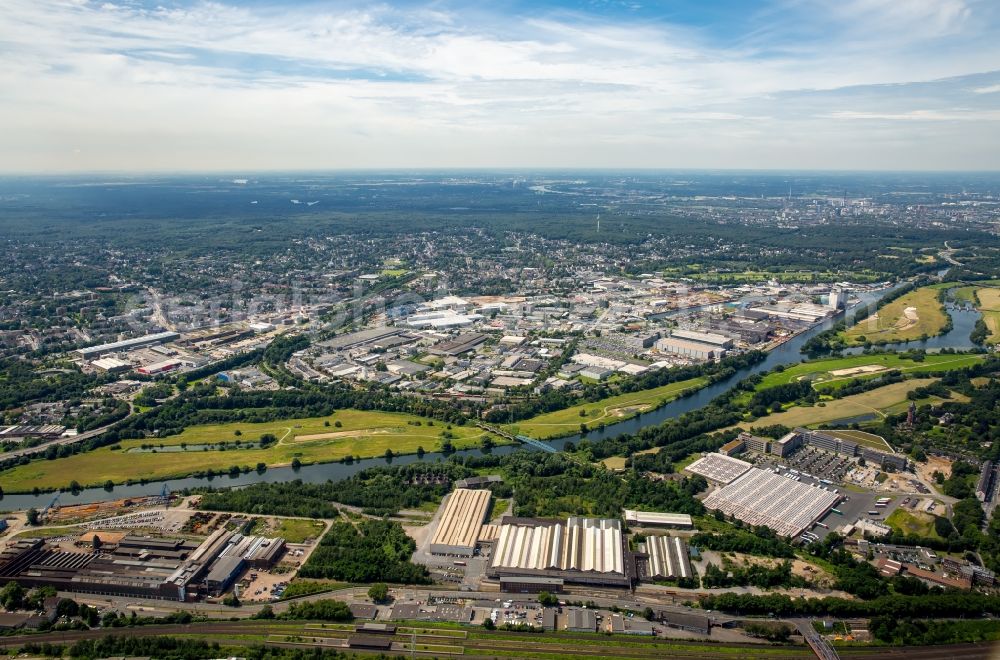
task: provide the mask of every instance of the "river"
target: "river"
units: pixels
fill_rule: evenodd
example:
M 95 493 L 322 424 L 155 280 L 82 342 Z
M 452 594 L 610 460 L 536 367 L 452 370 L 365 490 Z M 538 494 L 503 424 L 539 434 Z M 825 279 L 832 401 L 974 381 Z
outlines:
M 674 400 L 656 410 L 588 433 L 586 437 L 592 441 L 627 433 L 633 433 L 702 407 L 747 376 L 803 360 L 800 349 L 807 340 L 832 326 L 839 318 L 827 320 L 809 329 L 771 351 L 763 362 L 740 370 L 728 378 L 710 385 L 689 396 Z M 378 458 L 366 459 L 350 463 L 326 463 L 303 466 L 296 470 L 290 467 L 270 468 L 263 473 L 251 472 L 237 476 L 221 475 L 210 478 L 183 478 L 167 481 L 170 490 L 211 486 L 226 488 L 268 482 L 281 482 L 299 479 L 312 484 L 347 478 L 366 468 L 387 465 L 402 465 L 423 461 L 438 461 L 444 457 L 438 453 L 428 453 L 423 456 L 411 455 L 396 456 L 392 459 Z M 968 338 L 979 312 L 962 310 L 949 306 L 954 328 L 947 334 L 924 341 L 886 346 L 887 349 L 925 348 L 932 349 L 947 347 L 968 348 L 972 346 Z M 116 498 L 158 495 L 162 492 L 164 482 L 149 482 L 144 484 L 120 485 L 109 491 L 102 488 L 87 488 L 76 493 L 60 492 L 60 505 L 81 504 Z M 0 503 L 0 509 L 11 511 L 44 507 L 52 501 L 54 493 L 5 495 Z M 876 301 L 893 289 L 886 289 L 876 292 L 859 294 L 860 302 L 852 308 Z M 582 438 L 579 434 L 548 441 L 560 450 L 568 442 L 578 443 Z M 491 454 L 504 454 L 525 449 L 518 445 L 493 447 Z M 483 454 L 483 449 L 470 449 L 454 452 L 458 456 Z

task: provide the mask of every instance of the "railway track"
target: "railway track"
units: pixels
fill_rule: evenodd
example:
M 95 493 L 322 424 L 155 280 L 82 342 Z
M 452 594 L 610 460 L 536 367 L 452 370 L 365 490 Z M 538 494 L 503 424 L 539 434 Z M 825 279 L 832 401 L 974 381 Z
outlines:
M 509 633 L 498 633 L 493 638 L 484 633 L 473 638 L 459 639 L 443 636 L 432 641 L 424 637 L 422 641 L 464 647 L 464 657 L 475 658 L 519 657 L 525 654 L 616 658 L 620 660 L 655 658 L 719 658 L 719 651 L 725 649 L 726 658 L 811 658 L 816 656 L 808 646 L 791 646 L 777 647 L 768 645 L 709 643 L 692 640 L 668 640 L 607 638 L 596 634 L 578 633 L 553 635 L 526 633 L 519 639 L 512 638 Z M 136 627 L 41 633 L 0 637 L 0 648 L 16 648 L 28 643 L 72 644 L 77 641 L 108 636 L 174 636 L 197 637 L 225 644 L 240 646 L 264 645 L 288 648 L 302 648 L 302 644 L 266 639 L 270 636 L 326 637 L 330 639 L 349 636 L 349 631 L 306 629 L 305 624 L 318 622 L 254 621 L 252 634 L 260 639 L 249 639 L 247 621 L 154 625 Z M 909 660 L 993 660 L 1000 657 L 1000 645 L 992 643 L 977 643 L 921 647 L 839 647 L 839 656 L 845 660 L 871 658 Z M 402 634 L 395 641 L 406 644 L 410 642 L 410 635 Z M 436 654 L 428 652 L 416 652 L 424 657 Z

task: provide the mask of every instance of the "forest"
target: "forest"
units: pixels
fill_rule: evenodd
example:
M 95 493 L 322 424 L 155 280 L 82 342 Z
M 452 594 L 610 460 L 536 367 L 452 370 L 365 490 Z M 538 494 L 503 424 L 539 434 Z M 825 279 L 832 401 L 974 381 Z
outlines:
M 334 503 L 361 508 L 366 514 L 380 516 L 389 515 L 404 509 L 419 507 L 422 503 L 439 501 L 449 490 L 451 481 L 472 475 L 472 471 L 453 463 L 416 463 L 403 466 L 369 468 L 346 479 L 321 483 L 305 483 L 300 480 L 285 482 L 251 484 L 241 489 L 204 490 L 200 505 L 202 510 L 235 511 L 265 515 L 278 515 L 323 518 L 337 517 L 338 510 Z
M 426 567 L 412 563 L 410 559 L 416 549 L 416 544 L 404 531 L 399 523 L 386 520 L 365 519 L 355 522 L 335 521 L 298 573 L 299 577 L 335 580 L 355 583 L 386 582 L 409 584 L 430 584 L 431 580 Z

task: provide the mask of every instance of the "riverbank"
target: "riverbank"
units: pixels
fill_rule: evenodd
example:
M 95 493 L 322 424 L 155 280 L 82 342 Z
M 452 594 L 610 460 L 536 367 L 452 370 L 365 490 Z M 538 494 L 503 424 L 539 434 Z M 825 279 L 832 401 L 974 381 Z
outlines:
M 243 474 L 258 470 L 262 464 L 267 469 L 296 465 L 310 465 L 368 458 L 443 452 L 447 443 L 454 449 L 466 449 L 480 446 L 488 435 L 495 445 L 506 444 L 505 440 L 472 426 L 457 426 L 409 414 L 372 411 L 343 410 L 326 417 L 300 418 L 259 423 L 231 423 L 190 427 L 178 435 L 160 439 L 136 439 L 59 459 L 35 461 L 19 466 L 0 474 L 0 486 L 8 494 L 29 493 L 39 490 L 69 489 L 74 480 L 82 487 L 103 487 L 108 481 L 115 485 L 158 481 L 213 474 Z M 273 435 L 274 443 L 265 447 L 260 446 L 260 436 Z M 188 448 L 189 443 L 201 449 Z

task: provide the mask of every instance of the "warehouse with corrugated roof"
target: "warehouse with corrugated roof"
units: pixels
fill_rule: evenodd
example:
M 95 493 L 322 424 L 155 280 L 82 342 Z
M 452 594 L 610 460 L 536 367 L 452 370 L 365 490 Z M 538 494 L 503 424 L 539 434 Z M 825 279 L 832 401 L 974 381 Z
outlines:
M 634 558 L 627 550 L 620 520 L 572 517 L 565 521 L 516 518 L 505 518 L 493 550 L 487 574 L 493 578 L 520 576 L 536 576 L 559 577 L 568 582 L 614 586 L 630 586 L 635 574 Z
M 485 520 L 489 509 L 491 494 L 490 490 L 456 489 L 448 498 L 442 509 L 439 522 L 431 539 L 430 552 L 437 555 L 460 556 L 473 556 Z

